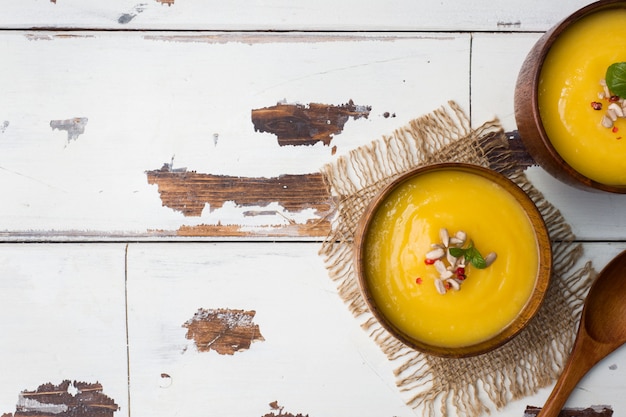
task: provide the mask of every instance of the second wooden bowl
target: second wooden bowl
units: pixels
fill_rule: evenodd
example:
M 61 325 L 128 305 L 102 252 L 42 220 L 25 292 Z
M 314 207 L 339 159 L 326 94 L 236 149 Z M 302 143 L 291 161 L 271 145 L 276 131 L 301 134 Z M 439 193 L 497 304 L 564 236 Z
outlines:
M 556 178 L 572 186 L 591 191 L 603 191 L 626 194 L 626 124 L 621 120 L 624 132 L 618 131 L 617 124 L 612 130 L 601 126 L 602 114 L 610 104 L 607 96 L 602 100 L 597 97 L 603 89 L 599 82 L 603 78 L 608 66 L 614 60 L 626 61 L 623 45 L 626 40 L 622 24 L 615 28 L 608 24 L 593 28 L 589 36 L 598 36 L 589 40 L 586 46 L 579 40 L 572 44 L 571 53 L 554 52 L 558 43 L 577 34 L 584 38 L 590 27 L 588 18 L 603 12 L 625 12 L 626 0 L 603 0 L 581 8 L 545 33 L 536 43 L 527 56 L 520 70 L 515 88 L 514 104 L 516 121 L 521 138 L 529 153 L 539 165 Z M 562 94 L 560 99 L 553 100 L 554 113 L 559 112 L 565 126 L 549 134 L 540 106 L 540 94 Z M 560 61 L 557 54 L 561 54 L 564 70 L 572 74 L 565 82 L 552 85 L 543 78 L 543 70 L 549 61 L 551 66 Z M 571 92 L 572 86 L 580 91 L 583 83 L 588 91 L 573 103 L 576 113 L 568 111 L 564 97 Z M 588 125 L 595 124 L 592 129 L 585 128 L 585 133 L 580 133 L 570 126 L 583 122 Z M 604 108 L 596 113 L 592 108 L 596 101 Z M 569 141 L 567 134 L 570 129 L 573 140 Z M 588 76 L 578 75 L 586 72 L 593 75 Z M 609 40 L 613 46 L 614 52 L 608 45 Z M 586 113 L 581 117 L 579 110 Z M 590 160 L 581 162 L 581 158 Z M 602 49 L 610 49 L 605 53 Z M 555 145 L 559 139 L 559 147 Z

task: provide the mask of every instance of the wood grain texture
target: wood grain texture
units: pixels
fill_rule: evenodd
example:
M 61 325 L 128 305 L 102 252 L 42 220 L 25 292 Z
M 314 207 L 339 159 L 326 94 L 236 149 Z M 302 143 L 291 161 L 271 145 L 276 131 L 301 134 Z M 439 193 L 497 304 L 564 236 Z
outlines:
M 598 406 L 582 408 L 584 407 L 576 408 L 566 407 L 559 413 L 559 417 L 610 417 L 613 415 L 613 411 L 612 407 L 604 405 L 596 405 Z M 527 406 L 524 412 L 524 417 L 536 417 L 543 407 L 531 406 Z
M 90 383 L 66 380 L 57 385 L 50 383 L 40 385 L 36 390 L 28 391 L 22 391 L 19 395 L 18 402 L 14 417 L 103 417 L 113 417 L 115 412 L 119 410 L 119 407 L 112 398 L 108 397 L 103 391 L 103 386 L 98 383 Z
M 340 134 L 349 118 L 358 119 L 362 117 L 367 118 L 371 110 L 371 106 L 357 106 L 350 100 L 348 104 L 338 105 L 328 105 L 317 103 L 311 103 L 307 105 L 279 103 L 275 106 L 253 109 L 251 117 L 256 131 L 272 133 L 276 135 L 280 146 L 295 145 L 313 145 L 319 141 L 328 147 L 334 135 Z
M 318 239 L 325 238 L 329 233 L 331 229 L 331 220 L 324 218 L 318 219 L 310 219 L 303 222 L 289 221 L 289 224 L 265 224 L 262 226 L 252 226 L 212 224 L 202 224 L 190 226 L 182 226 L 174 232 L 166 233 L 158 233 L 157 235 L 161 237 L 184 237 L 188 238 L 195 237 L 208 237 L 215 238 L 219 237 L 236 238 L 309 238 Z M 279 214 L 278 210 L 272 213 L 272 215 Z
M 181 226 L 176 233 L 180 236 L 324 236 L 330 231 L 330 222 L 334 209 L 333 199 L 328 186 L 320 173 L 297 175 L 284 175 L 274 178 L 256 178 L 225 176 L 187 172 L 173 172 L 167 168 L 159 170 L 147 172 L 148 183 L 157 184 L 163 205 L 181 212 L 186 216 L 200 216 L 205 209 L 212 211 L 222 207 L 227 202 L 232 202 L 238 206 L 259 208 L 243 212 L 244 217 L 280 215 L 288 220 L 287 224 L 271 224 L 253 228 L 237 225 L 218 225 L 200 224 L 193 226 Z M 311 209 L 314 217 L 303 222 L 289 218 L 290 213 L 295 213 Z M 287 210 L 284 215 L 277 211 L 262 209 L 274 203 Z
M 199 352 L 207 352 L 212 350 L 220 354 L 232 355 L 237 352 L 249 349 L 252 343 L 264 340 L 258 325 L 253 320 L 256 312 L 225 308 L 211 309 L 200 308 L 193 316 L 182 325 L 187 329 L 186 338 L 194 341 Z
M 261 178 L 239 177 L 207 174 L 192 172 L 172 172 L 167 170 L 147 171 L 148 184 L 157 184 L 164 206 L 180 211 L 186 216 L 200 216 L 207 205 L 209 210 L 221 208 L 226 201 L 234 201 L 236 205 L 264 207 L 273 202 L 277 202 L 288 211 L 295 212 L 307 209 L 313 209 L 318 214 L 328 213 L 332 207 L 332 200 L 329 187 L 325 182 L 321 173 L 298 175 L 283 175 L 273 178 Z

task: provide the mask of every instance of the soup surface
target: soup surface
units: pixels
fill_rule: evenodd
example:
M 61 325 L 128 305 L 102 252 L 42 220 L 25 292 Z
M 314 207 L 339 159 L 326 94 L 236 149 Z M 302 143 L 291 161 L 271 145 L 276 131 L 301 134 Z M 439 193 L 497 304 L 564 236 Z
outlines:
M 601 81 L 605 76 L 607 68 L 613 63 L 626 61 L 626 31 L 626 9 L 612 9 L 591 14 L 573 25 L 561 34 L 548 53 L 541 72 L 538 93 L 538 103 L 543 124 L 553 146 L 565 161 L 578 172 L 595 181 L 609 185 L 626 185 L 626 119 L 618 119 L 613 129 L 601 126 L 601 121 L 608 104 L 605 100 L 602 111 L 594 110 L 591 103 L 598 100 L 598 93 L 602 91 Z
M 494 336 L 510 323 L 522 309 L 531 295 L 538 269 L 538 246 L 531 222 L 515 198 L 500 186 L 481 176 L 464 171 L 451 168 L 422 174 L 404 182 L 387 197 L 374 216 L 367 234 L 364 252 L 366 278 L 373 297 L 381 312 L 400 330 L 414 339 L 433 346 L 454 347 L 471 346 Z M 484 270 L 466 266 L 466 277 L 460 289 L 439 294 L 433 282 L 439 276 L 434 266 L 425 264 L 425 254 L 431 250 L 431 243 L 440 241 L 439 230 L 446 227 L 452 234 L 462 229 L 483 255 L 492 251 L 497 253 L 497 260 Z

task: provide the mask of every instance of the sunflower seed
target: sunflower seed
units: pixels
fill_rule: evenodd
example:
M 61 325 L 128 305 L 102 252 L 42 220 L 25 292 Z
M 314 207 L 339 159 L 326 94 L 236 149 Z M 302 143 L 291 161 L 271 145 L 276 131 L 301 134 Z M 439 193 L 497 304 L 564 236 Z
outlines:
M 444 282 L 440 279 L 435 279 L 434 283 L 437 290 L 439 294 L 445 294 L 447 291 Z
M 432 260 L 441 259 L 445 254 L 445 253 L 444 249 L 439 247 L 434 249 L 430 251 L 425 255 L 427 259 Z
M 434 265 L 440 276 L 440 278 L 445 279 L 450 278 L 453 274 L 453 272 L 447 269 L 445 263 L 440 260 L 436 260 L 438 261 L 435 261 Z
M 618 117 L 624 117 L 624 113 L 621 106 L 619 104 L 615 103 L 611 103 L 608 107 L 608 109 L 613 111 L 616 115 Z
M 451 267 L 455 266 L 458 260 L 458 258 L 450 254 L 449 252 L 450 251 L 446 252 L 446 258 Z
M 490 266 L 496 259 L 497 258 L 497 254 L 495 252 L 491 252 L 485 256 L 485 258 L 486 266 Z
M 602 126 L 606 128 L 612 128 L 613 126 L 613 121 L 606 115 L 605 114 L 602 118 L 601 123 Z
M 451 286 L 452 290 L 453 289 L 456 291 L 460 290 L 460 284 L 457 280 L 453 279 L 449 279 L 445 281 Z
M 447 229 L 445 228 L 441 228 L 439 232 L 439 235 L 442 242 L 445 247 L 448 247 L 449 243 L 449 234 Z

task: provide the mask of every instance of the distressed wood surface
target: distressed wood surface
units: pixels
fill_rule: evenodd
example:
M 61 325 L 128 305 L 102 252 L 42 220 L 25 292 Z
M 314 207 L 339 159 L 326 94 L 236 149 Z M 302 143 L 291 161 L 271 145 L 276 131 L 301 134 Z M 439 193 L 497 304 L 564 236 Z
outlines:
M 0 32 L 0 55 L 13 57 L 0 70 L 0 100 L 5 126 L 1 134 L 0 186 L 5 199 L 0 208 L 0 231 L 5 239 L 154 238 L 184 236 L 281 236 L 318 239 L 328 231 L 329 194 L 318 173 L 323 164 L 395 129 L 453 99 L 469 108 L 470 35 L 460 34 L 312 34 L 302 37 L 289 34 L 195 34 L 91 32 L 70 33 Z M 431 81 L 437 77 L 447 80 L 435 86 Z M 45 73 L 39 70 L 40 62 L 47 62 Z M 289 65 L 283 65 L 283 57 L 289 57 Z M 284 126 L 300 126 L 287 132 Z
M 0 414 L 29 415 L 44 411 L 60 417 L 64 411 L 80 417 L 87 410 L 92 415 L 128 415 L 128 382 L 125 283 L 125 246 L 120 244 L 98 245 L 8 245 L 0 245 L 0 309 L 2 316 L 0 323 L 0 369 L 4 370 L 0 382 Z M 94 384 L 90 388 L 83 384 Z
M 590 0 L 433 2 L 402 0 L 363 3 L 350 0 L 296 4 L 284 0 L 208 2 L 197 0 L 23 0 L 4 3 L 0 15 L 0 234 L 0 370 L 0 416 L 224 416 L 247 417 L 364 415 L 414 417 L 422 413 L 405 406 L 406 396 L 395 387 L 394 368 L 343 305 L 317 251 L 331 224 L 333 199 L 320 176 L 320 167 L 454 99 L 470 116 L 474 127 L 496 116 L 509 133 L 517 162 L 525 166 L 532 183 L 561 211 L 598 270 L 626 246 L 626 196 L 583 192 L 560 183 L 531 162 L 519 144 L 513 112 L 513 88 L 522 60 L 542 32 Z M 596 366 L 580 383 L 567 405 L 571 409 L 608 404 L 618 416 L 626 407 L 623 396 L 626 349 L 621 348 Z M 491 414 L 520 417 L 542 405 L 550 392 L 547 388 Z
M 100 404 L 114 416 L 146 415 L 169 416 L 176 414 L 188 416 L 224 415 L 246 417 L 285 413 L 319 416 L 342 414 L 413 417 L 421 413 L 406 406 L 404 394 L 395 388 L 394 368 L 342 302 L 318 255 L 319 243 L 233 242 L 229 243 L 33 244 L 5 244 L 0 246 L 0 302 L 2 306 L 0 364 L 5 376 L 0 383 L 0 414 L 15 414 L 18 406 L 55 415 L 65 406 L 71 409 L 77 398 L 91 395 L 89 404 Z M 626 407 L 622 394 L 626 352 L 623 347 L 596 366 L 581 382 L 568 403 L 568 408 L 610 405 L 618 413 Z M 625 244 L 585 243 L 585 259 L 592 259 L 597 270 L 624 248 Z M 550 392 L 547 388 L 530 397 L 513 402 L 496 414 L 505 417 L 522 417 L 527 406 L 541 406 Z M 229 337 L 248 333 L 246 339 Z M 210 341 L 202 337 L 214 334 Z
M 196 239 L 200 238 L 321 239 L 329 229 L 329 206 L 332 200 L 320 182 L 319 167 L 358 147 L 389 133 L 453 98 L 469 113 L 475 126 L 497 116 L 507 131 L 515 132 L 512 89 L 523 58 L 539 35 L 523 33 L 483 34 L 307 34 L 237 33 L 0 32 L 0 55 L 13 57 L 0 68 L 1 73 L 0 186 L 4 199 L 0 209 L 0 238 L 7 240 Z M 626 240 L 626 196 L 583 192 L 556 182 L 541 169 L 528 170 L 534 182 L 563 213 L 581 240 Z M 290 66 L 279 65 L 281 56 L 290 56 Z M 320 119 L 330 121 L 327 130 L 320 130 Z M 42 61 L 47 63 L 45 73 L 39 70 Z

